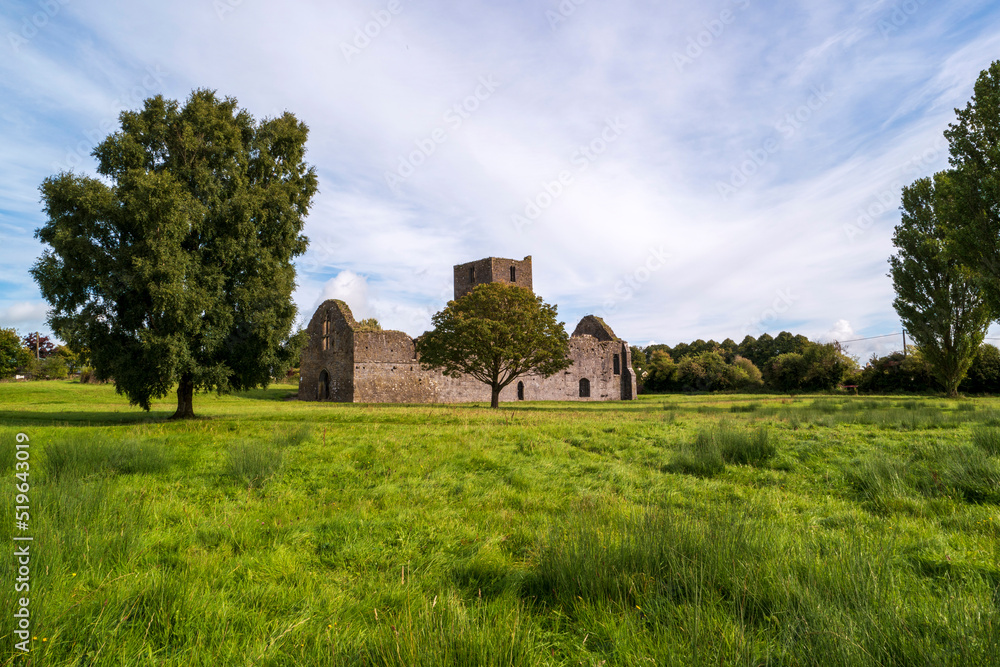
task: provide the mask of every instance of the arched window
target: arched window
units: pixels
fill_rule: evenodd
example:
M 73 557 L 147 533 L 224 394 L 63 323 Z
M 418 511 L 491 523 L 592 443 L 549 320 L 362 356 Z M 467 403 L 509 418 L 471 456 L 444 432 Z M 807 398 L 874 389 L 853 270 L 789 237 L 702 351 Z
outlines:
M 515 281 L 516 283 L 516 270 L 515 266 L 512 265 L 510 268 L 510 282 L 514 283 Z
M 330 378 L 328 372 L 322 369 L 319 379 L 318 396 L 319 400 L 329 400 L 330 396 Z
M 524 383 L 519 381 L 517 385 L 517 400 L 522 401 L 524 400 Z
M 581 378 L 579 382 L 579 397 L 584 398 L 590 398 L 590 384 L 589 379 L 585 378 Z

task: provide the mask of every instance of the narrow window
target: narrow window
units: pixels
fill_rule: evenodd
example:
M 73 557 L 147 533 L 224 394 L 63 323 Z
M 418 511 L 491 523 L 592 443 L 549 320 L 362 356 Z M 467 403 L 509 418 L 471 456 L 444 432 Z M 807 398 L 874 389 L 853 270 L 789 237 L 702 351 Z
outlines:
M 512 265 L 510 268 L 510 282 L 515 283 L 516 281 L 516 270 L 515 266 Z
M 470 267 L 469 272 L 469 282 L 471 283 L 475 283 L 476 278 L 475 273 L 475 267 Z
M 321 349 L 324 351 L 331 349 L 331 323 L 329 319 L 325 319 L 322 324 L 322 338 Z
M 579 382 L 579 397 L 584 398 L 590 398 L 590 384 L 589 379 L 585 378 L 581 378 Z
M 620 359 L 619 354 L 613 354 L 613 371 L 614 375 L 620 375 L 621 370 L 620 367 Z
M 524 386 L 523 382 L 518 382 L 517 389 L 517 398 L 520 402 L 524 400 Z

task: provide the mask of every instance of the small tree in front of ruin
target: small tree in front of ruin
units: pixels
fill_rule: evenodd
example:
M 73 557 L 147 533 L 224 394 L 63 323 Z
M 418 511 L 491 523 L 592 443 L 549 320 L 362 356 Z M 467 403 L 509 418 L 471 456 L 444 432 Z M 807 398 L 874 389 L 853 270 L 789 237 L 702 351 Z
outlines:
M 547 377 L 567 368 L 573 363 L 568 357 L 568 336 L 562 323 L 557 321 L 557 307 L 545 303 L 528 289 L 503 283 L 486 283 L 478 286 L 471 292 L 450 303 L 432 318 L 434 329 L 417 339 L 417 348 L 421 364 L 425 369 L 441 369 L 448 377 L 458 378 L 467 374 L 491 387 L 491 408 L 498 408 L 500 392 L 519 377 L 532 373 Z

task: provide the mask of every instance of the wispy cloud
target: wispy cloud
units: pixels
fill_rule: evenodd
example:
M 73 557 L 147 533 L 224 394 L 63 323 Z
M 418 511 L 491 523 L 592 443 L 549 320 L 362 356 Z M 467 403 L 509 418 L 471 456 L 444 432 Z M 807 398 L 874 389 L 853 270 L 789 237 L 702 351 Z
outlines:
M 0 58 L 1 234 L 0 264 L 9 288 L 0 298 L 0 315 L 39 298 L 26 270 L 42 250 L 30 232 L 42 224 L 37 185 L 128 105 L 153 67 L 166 74 L 148 90 L 183 100 L 194 87 L 214 87 L 262 117 L 289 109 L 310 126 L 308 159 L 319 168 L 320 190 L 306 227 L 312 246 L 300 261 L 296 301 L 304 318 L 325 294 L 345 294 L 388 326 L 419 334 L 451 294 L 451 265 L 491 255 L 534 258 L 535 288 L 570 323 L 615 301 L 609 320 L 618 334 L 637 343 L 740 336 L 747 321 L 821 337 L 842 320 L 861 336 L 896 329 L 886 265 L 901 185 L 946 165 L 938 143 L 955 107 L 966 104 L 975 77 L 998 53 L 1000 8 L 981 0 L 956 7 L 924 2 L 886 37 L 878 22 L 893 19 L 893 2 L 767 4 L 743 0 L 698 5 L 654 2 L 580 3 L 566 16 L 557 3 L 418 3 L 369 0 L 277 6 L 226 1 L 222 18 L 213 3 L 203 0 L 151 5 L 73 0 L 51 19 L 43 33 Z M 645 264 L 650 248 L 662 248 L 671 257 L 624 300 L 616 286 Z M 576 159 L 618 117 L 625 129 L 591 159 Z M 19 0 L 0 19 L 4 35 L 38 5 Z M 745 182 L 723 200 L 717 186 L 745 166 Z M 783 312 L 762 319 L 782 289 L 797 295 Z M 844 231 L 875 203 L 881 204 L 858 235 Z M 523 215 L 529 202 L 540 209 L 529 225 L 516 228 L 511 215 Z M 675 62 L 694 39 L 702 51 L 682 68 Z M 398 173 L 401 158 L 413 171 L 390 188 L 385 174 Z M 353 42 L 372 20 L 377 24 L 363 49 Z M 571 176 L 556 196 L 548 191 L 564 172 Z M 347 59 L 342 44 L 360 50 Z

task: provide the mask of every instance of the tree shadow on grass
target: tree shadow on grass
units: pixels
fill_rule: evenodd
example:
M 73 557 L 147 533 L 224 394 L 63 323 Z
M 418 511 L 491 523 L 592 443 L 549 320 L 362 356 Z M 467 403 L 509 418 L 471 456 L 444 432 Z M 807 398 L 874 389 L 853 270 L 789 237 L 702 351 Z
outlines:
M 174 413 L 170 411 L 126 412 L 91 411 L 12 411 L 0 411 L 0 426 L 16 427 L 47 426 L 83 427 L 128 424 L 157 423 L 165 422 Z

